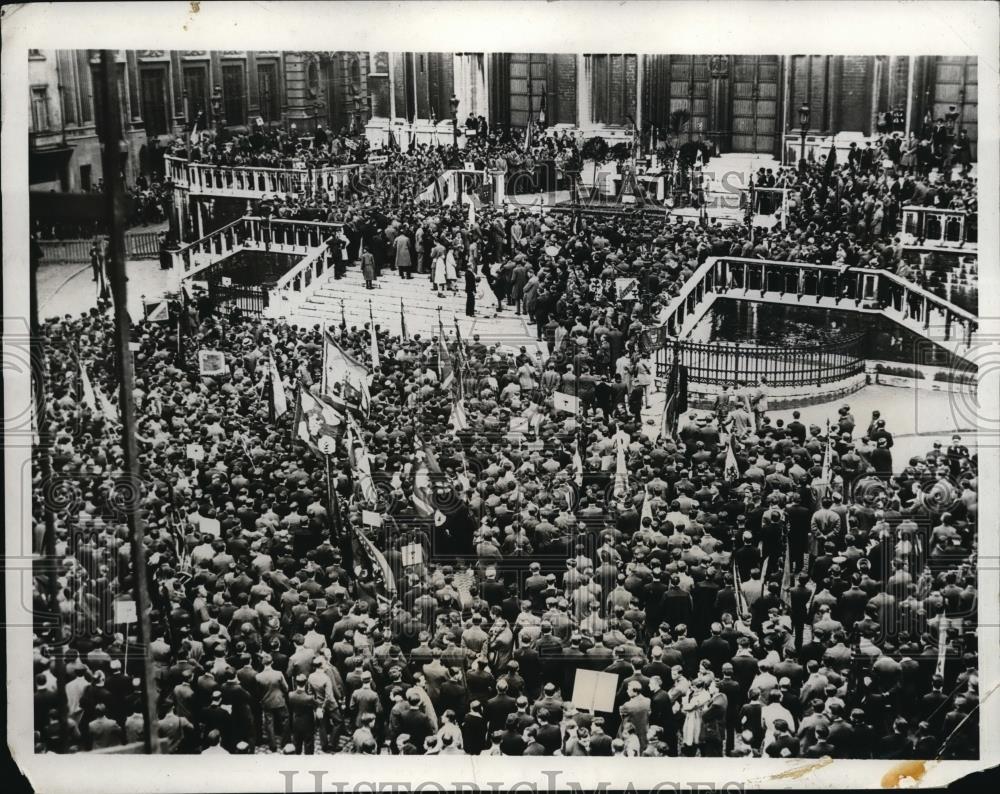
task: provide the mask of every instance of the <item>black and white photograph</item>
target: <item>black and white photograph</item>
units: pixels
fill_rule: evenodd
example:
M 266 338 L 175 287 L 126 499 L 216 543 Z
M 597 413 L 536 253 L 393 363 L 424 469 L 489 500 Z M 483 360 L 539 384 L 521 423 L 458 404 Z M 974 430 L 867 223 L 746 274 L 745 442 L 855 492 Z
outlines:
M 8 748 L 28 781 L 42 791 L 357 790 L 356 785 L 463 787 L 648 787 L 923 786 L 998 763 L 998 522 L 997 7 L 987 3 L 190 3 L 29 4 L 4 7 L 3 90 L 6 683 Z

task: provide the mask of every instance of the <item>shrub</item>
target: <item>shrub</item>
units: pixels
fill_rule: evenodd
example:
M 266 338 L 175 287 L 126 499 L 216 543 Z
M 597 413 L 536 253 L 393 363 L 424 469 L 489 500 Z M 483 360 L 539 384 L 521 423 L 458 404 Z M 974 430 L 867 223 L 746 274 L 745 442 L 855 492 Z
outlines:
M 880 374 L 884 374 L 892 376 L 909 378 L 914 379 L 924 379 L 925 377 L 923 373 L 917 369 L 906 367 L 876 364 L 876 372 Z
M 581 153 L 582 157 L 587 160 L 591 160 L 598 164 L 605 162 L 608 156 L 609 150 L 609 146 L 603 137 L 599 136 L 594 136 L 587 139 L 584 143 Z
M 934 381 L 947 382 L 975 386 L 977 383 L 977 377 L 976 373 L 970 370 L 943 370 L 934 374 Z

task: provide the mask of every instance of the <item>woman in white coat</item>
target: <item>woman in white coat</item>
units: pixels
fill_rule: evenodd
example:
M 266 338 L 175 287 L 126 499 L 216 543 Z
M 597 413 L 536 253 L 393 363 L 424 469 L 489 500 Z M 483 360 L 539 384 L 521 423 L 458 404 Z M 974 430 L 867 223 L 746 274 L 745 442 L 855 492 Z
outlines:
M 445 258 L 445 276 L 447 287 L 450 291 L 456 291 L 457 273 L 457 264 L 456 260 L 455 247 L 448 249 Z
M 440 297 L 447 284 L 446 267 L 446 253 L 443 245 L 437 244 L 432 250 L 431 256 L 432 260 L 431 273 L 431 279 L 435 290 Z

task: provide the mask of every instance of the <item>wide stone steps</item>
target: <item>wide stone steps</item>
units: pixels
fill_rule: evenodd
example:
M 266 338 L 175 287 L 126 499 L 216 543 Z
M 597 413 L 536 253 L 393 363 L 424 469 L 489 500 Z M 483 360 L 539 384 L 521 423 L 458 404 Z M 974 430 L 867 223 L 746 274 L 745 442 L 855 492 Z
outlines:
M 445 292 L 440 298 L 432 289 L 426 274 L 414 274 L 413 279 L 402 280 L 394 271 L 384 269 L 373 290 L 367 290 L 358 267 L 352 267 L 339 280 L 330 275 L 297 307 L 289 315 L 289 321 L 310 324 L 326 322 L 330 325 L 339 325 L 342 319 L 341 306 L 343 301 L 343 315 L 349 326 L 360 326 L 370 321 L 373 315 L 376 324 L 394 334 L 399 334 L 401 323 L 401 299 L 405 308 L 407 333 L 424 335 L 437 332 L 439 313 L 447 334 L 454 329 L 452 315 L 464 318 L 465 304 L 464 292 Z
M 331 327 L 339 326 L 343 316 L 349 327 L 360 327 L 374 319 L 375 323 L 395 336 L 401 332 L 400 299 L 405 307 L 407 332 L 411 335 L 419 334 L 423 337 L 438 334 L 438 307 L 446 336 L 454 337 L 456 319 L 463 335 L 467 340 L 478 334 L 483 344 L 500 344 L 516 348 L 527 347 L 530 352 L 536 349 L 536 328 L 527 322 L 527 317 L 515 315 L 512 307 L 506 307 L 499 317 L 489 313 L 483 301 L 477 302 L 477 317 L 465 316 L 465 291 L 435 295 L 427 275 L 415 274 L 413 279 L 402 280 L 394 271 L 384 270 L 373 290 L 367 290 L 358 267 L 351 267 L 339 281 L 329 274 L 307 298 L 288 314 L 287 321 L 309 327 L 324 323 Z

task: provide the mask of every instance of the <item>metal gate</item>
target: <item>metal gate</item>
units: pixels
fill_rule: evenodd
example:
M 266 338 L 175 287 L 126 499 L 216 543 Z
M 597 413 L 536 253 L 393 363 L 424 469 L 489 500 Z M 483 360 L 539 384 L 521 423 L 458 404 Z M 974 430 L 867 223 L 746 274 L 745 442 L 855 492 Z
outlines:
M 214 274 L 207 279 L 209 296 L 217 312 L 229 318 L 236 310 L 244 316 L 261 317 L 268 304 L 268 291 L 265 285 L 253 285 L 233 283 L 228 277 Z

